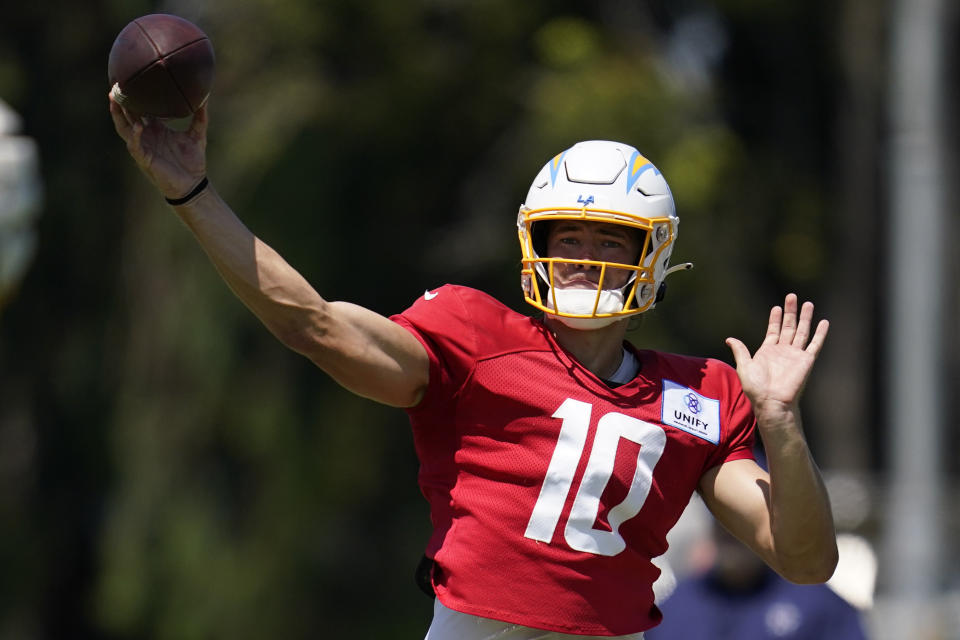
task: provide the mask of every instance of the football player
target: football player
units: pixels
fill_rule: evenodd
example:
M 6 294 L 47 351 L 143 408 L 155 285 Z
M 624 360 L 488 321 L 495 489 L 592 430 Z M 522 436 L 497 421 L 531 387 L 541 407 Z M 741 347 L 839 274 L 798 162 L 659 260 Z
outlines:
M 421 468 L 419 481 L 434 523 L 423 573 L 436 598 L 429 640 L 471 640 L 483 638 L 639 637 L 661 619 L 651 589 L 658 572 L 650 560 L 666 550 L 666 534 L 697 490 L 720 522 L 782 575 L 796 582 L 822 582 L 831 576 L 838 556 L 828 500 L 802 431 L 798 399 L 828 330 L 823 320 L 811 334 L 813 306 L 791 295 L 771 310 L 763 343 L 752 356 L 741 340 L 727 339 L 737 365 L 637 348 L 625 340 L 628 318 L 653 308 L 661 296 L 679 226 L 672 196 L 663 175 L 632 146 L 608 141 L 581 142 L 549 161 L 535 178 L 516 222 L 522 255 L 521 282 L 525 299 L 542 313 L 534 317 L 519 314 L 479 290 L 449 285 L 426 291 L 408 310 L 389 318 L 353 304 L 325 300 L 289 264 L 248 230 L 205 178 L 206 109 L 199 110 L 189 131 L 172 132 L 159 123 L 136 120 L 111 100 L 113 122 L 134 160 L 190 228 L 230 288 L 286 346 L 309 358 L 350 392 L 408 411 Z M 769 455 L 769 474 L 754 462 L 750 448 L 755 427 Z

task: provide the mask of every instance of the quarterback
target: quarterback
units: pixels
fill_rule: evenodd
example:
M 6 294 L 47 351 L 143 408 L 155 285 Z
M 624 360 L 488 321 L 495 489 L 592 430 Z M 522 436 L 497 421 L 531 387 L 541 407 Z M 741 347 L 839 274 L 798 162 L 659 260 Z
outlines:
M 433 533 L 425 548 L 424 583 L 437 596 L 428 640 L 535 639 L 594 636 L 636 638 L 661 620 L 651 589 L 658 572 L 650 560 L 666 551 L 666 535 L 696 490 L 722 525 L 790 581 L 824 582 L 834 570 L 838 554 L 827 495 L 803 434 L 797 402 L 828 330 L 825 320 L 813 327 L 813 305 L 791 294 L 769 314 L 764 341 L 753 355 L 740 340 L 728 338 L 737 369 L 718 361 L 637 348 L 624 339 L 629 318 L 653 308 L 662 297 L 680 224 L 668 185 L 658 169 L 630 145 L 607 141 L 581 142 L 551 159 L 535 177 L 515 223 L 522 255 L 521 284 L 525 300 L 538 310 L 533 317 L 518 313 L 478 290 L 450 285 L 428 290 L 405 311 L 389 318 L 350 303 L 325 301 L 289 264 L 248 230 L 206 180 L 206 109 L 199 111 L 187 132 L 133 118 L 111 100 L 112 121 L 135 161 L 194 234 L 227 284 L 283 344 L 305 356 L 352 393 L 407 410 L 420 463 L 419 485 L 430 506 Z M 769 473 L 756 464 L 750 451 L 757 432 L 767 452 Z

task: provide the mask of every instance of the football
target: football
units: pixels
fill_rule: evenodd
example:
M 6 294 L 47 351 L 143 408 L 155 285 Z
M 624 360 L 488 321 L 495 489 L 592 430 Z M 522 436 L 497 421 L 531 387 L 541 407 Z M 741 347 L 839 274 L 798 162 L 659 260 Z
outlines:
M 111 95 L 124 108 L 134 113 L 168 119 L 186 118 L 203 106 L 209 96 L 214 79 L 215 61 L 213 46 L 207 35 L 193 23 L 183 18 L 168 14 L 149 14 L 131 21 L 118 35 L 111 48 L 108 61 L 108 78 L 111 85 Z

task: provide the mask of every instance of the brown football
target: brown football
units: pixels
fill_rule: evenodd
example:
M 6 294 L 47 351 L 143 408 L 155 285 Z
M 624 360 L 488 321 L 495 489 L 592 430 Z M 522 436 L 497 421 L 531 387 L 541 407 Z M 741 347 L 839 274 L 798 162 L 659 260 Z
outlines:
M 126 109 L 137 114 L 173 119 L 187 117 L 204 105 L 210 93 L 214 79 L 215 61 L 213 46 L 207 35 L 193 23 L 183 18 L 168 14 L 149 14 L 131 21 L 118 35 L 110 51 L 108 63 L 108 77 L 114 99 Z

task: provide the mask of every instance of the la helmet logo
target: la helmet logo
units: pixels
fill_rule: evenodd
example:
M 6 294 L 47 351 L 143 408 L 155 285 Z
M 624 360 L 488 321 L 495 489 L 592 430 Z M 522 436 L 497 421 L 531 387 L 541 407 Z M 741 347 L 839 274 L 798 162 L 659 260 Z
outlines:
M 586 206 L 593 204 L 595 200 L 593 195 L 589 195 L 585 200 L 582 194 L 577 197 L 578 198 L 577 202 Z

